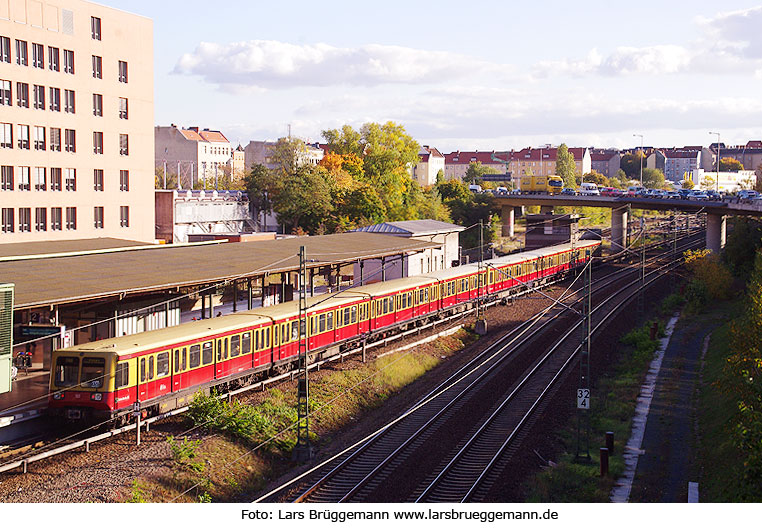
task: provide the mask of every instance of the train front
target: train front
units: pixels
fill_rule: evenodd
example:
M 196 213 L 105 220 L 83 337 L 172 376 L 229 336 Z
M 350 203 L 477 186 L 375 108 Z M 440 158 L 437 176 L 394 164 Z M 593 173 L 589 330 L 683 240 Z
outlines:
M 49 414 L 74 422 L 100 422 L 111 418 L 114 407 L 114 372 L 115 356 L 113 352 L 86 352 L 71 348 L 53 351 L 49 398 Z

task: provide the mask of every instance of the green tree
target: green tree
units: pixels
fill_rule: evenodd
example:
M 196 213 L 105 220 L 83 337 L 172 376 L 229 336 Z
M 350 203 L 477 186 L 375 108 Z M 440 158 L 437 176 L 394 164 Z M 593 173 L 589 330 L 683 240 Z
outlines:
M 266 216 L 272 212 L 274 201 L 280 192 L 282 179 L 262 164 L 253 164 L 251 171 L 244 177 L 244 187 L 247 193 L 251 210 L 253 215 L 258 218 L 261 212 L 265 212 L 265 220 L 263 226 L 263 230 L 267 230 L 266 220 Z
M 177 175 L 173 173 L 168 173 L 167 179 L 165 185 L 164 176 L 164 172 L 163 168 L 158 168 L 158 166 L 155 170 L 155 189 L 177 189 Z
M 482 185 L 483 181 L 483 176 L 486 174 L 495 174 L 499 172 L 492 167 L 485 166 L 480 162 L 470 162 L 462 181 L 468 184 Z
M 576 188 L 576 167 L 573 154 L 569 152 L 568 148 L 565 144 L 561 144 L 557 150 L 556 163 L 556 174 L 562 178 L 564 182 L 564 186 L 570 188 Z
M 723 255 L 724 260 L 737 277 L 749 277 L 753 271 L 756 253 L 762 246 L 762 225 L 759 221 L 744 217 L 738 216 L 733 219 L 733 229 L 728 231 L 727 241 Z
M 600 187 L 606 187 L 610 186 L 610 181 L 607 177 L 600 173 L 596 171 L 592 171 L 592 172 L 584 174 L 581 181 L 590 183 L 594 183 Z
M 436 176 L 436 181 L 437 183 L 445 180 L 445 175 L 444 170 L 440 169 L 439 169 Z
M 730 157 L 720 158 L 719 167 L 720 172 L 736 172 L 744 170 L 744 165 L 738 160 Z
M 307 156 L 307 147 L 304 141 L 298 138 L 289 138 L 280 138 L 272 149 L 269 156 L 271 164 L 277 165 L 276 171 L 282 176 L 284 176 L 295 173 L 298 167 L 304 164 Z
M 624 172 L 627 179 L 640 179 L 640 170 L 642 165 L 644 172 L 646 167 L 646 160 L 645 155 L 641 152 L 637 152 L 633 153 L 627 153 L 620 157 L 620 167 Z
M 300 229 L 310 234 L 318 234 L 325 229 L 326 222 L 330 220 L 329 216 L 333 209 L 331 189 L 327 177 L 327 172 L 323 167 L 307 165 L 298 165 L 293 173 L 286 175 L 279 191 L 272 202 L 279 221 L 287 232 L 296 232 Z
M 665 179 L 664 175 L 662 171 L 658 169 L 644 168 L 643 171 L 643 185 L 648 188 L 659 189 L 663 187 L 665 183 Z

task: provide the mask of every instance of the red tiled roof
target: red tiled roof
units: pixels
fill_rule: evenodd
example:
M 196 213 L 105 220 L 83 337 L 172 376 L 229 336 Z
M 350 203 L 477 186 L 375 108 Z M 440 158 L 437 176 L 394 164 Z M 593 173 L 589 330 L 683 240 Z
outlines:
M 204 141 L 203 139 L 196 131 L 188 129 L 178 129 L 179 132 L 187 139 L 191 141 Z
M 222 142 L 227 143 L 229 142 L 225 136 L 219 131 L 213 131 L 205 130 L 198 133 L 205 140 L 209 142 Z
M 493 154 L 502 160 L 506 159 L 508 154 L 507 152 L 485 151 L 457 151 L 444 155 L 446 164 L 468 164 L 472 162 L 479 162 L 484 165 L 493 164 L 499 164 L 504 165 L 507 161 L 496 161 L 491 158 Z
M 700 151 L 693 150 L 673 149 L 665 149 L 662 151 L 666 158 L 698 158 Z

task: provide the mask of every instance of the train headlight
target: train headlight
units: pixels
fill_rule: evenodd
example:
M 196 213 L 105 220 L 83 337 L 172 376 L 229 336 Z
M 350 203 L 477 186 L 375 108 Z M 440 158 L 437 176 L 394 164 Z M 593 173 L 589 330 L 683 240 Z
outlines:
M 59 400 L 63 399 L 64 395 L 62 392 L 56 392 L 58 393 L 53 393 L 52 396 L 54 400 Z
M 91 400 L 97 401 L 101 401 L 103 396 L 103 394 L 101 393 L 95 393 L 91 394 Z

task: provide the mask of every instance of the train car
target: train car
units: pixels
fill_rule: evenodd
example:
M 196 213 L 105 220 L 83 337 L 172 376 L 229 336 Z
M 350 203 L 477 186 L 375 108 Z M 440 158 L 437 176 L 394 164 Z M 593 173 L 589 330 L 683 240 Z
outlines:
M 300 336 L 306 335 L 311 361 L 326 357 L 363 339 L 400 330 L 462 308 L 479 297 L 492 296 L 558 277 L 585 263 L 600 245 L 600 241 L 583 241 L 573 244 L 564 244 L 425 274 L 357 287 L 335 294 L 325 294 L 308 298 L 307 326 L 301 330 L 298 302 L 294 301 L 133 335 L 107 339 L 53 351 L 48 411 L 69 420 L 102 421 L 115 418 L 125 421 L 136 402 L 147 413 L 158 414 L 187 404 L 194 393 L 222 386 L 240 386 L 294 367 L 298 357 Z
M 519 188 L 520 192 L 534 194 L 549 194 L 553 195 L 562 193 L 563 188 L 563 179 L 556 175 L 550 175 L 546 176 L 540 175 L 522 175 L 518 178 Z

